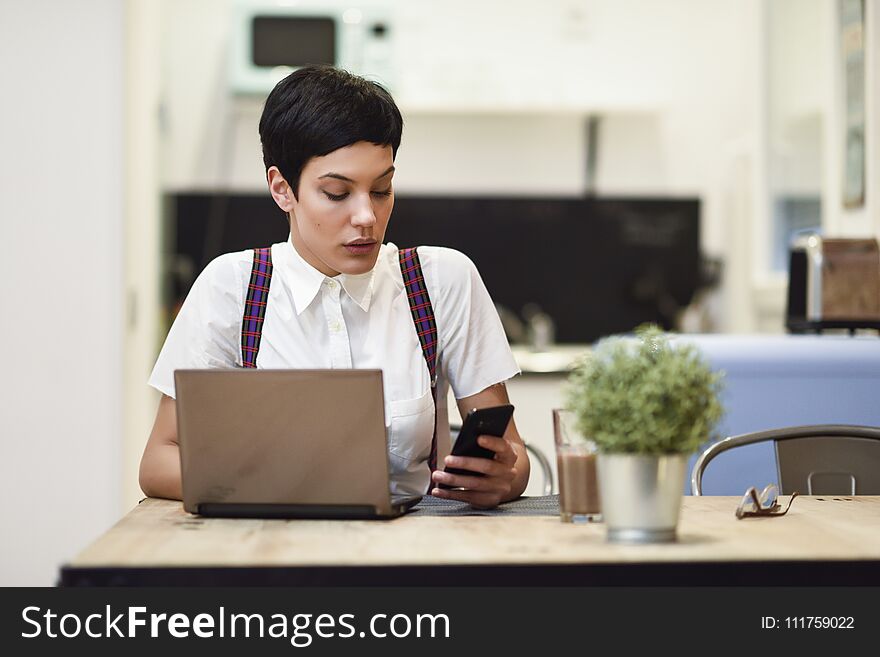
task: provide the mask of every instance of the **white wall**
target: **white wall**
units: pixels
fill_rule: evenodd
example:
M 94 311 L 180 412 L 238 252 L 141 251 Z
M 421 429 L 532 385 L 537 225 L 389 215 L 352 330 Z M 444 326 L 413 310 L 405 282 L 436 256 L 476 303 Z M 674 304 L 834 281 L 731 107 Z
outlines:
M 828 168 L 828 155 L 824 135 L 828 125 L 828 109 L 832 100 L 831 47 L 834 26 L 828 23 L 828 11 L 837 0 L 775 0 L 761 4 L 757 14 L 755 50 L 758 55 L 754 82 L 757 122 L 748 159 L 749 203 L 728 227 L 729 231 L 739 231 L 739 247 L 730 262 L 740 270 L 743 286 L 737 305 L 727 308 L 735 323 L 729 327 L 734 332 L 784 333 L 787 274 L 773 268 L 773 253 L 788 246 L 775 244 L 773 239 L 785 239 L 774 230 L 774 200 L 796 196 L 826 197 L 825 178 Z
M 775 0 L 767 5 L 768 33 L 767 55 L 769 143 L 771 169 L 769 182 L 772 192 L 786 194 L 821 194 L 822 180 L 822 133 L 829 95 L 831 68 L 828 61 L 828 46 L 831 37 L 823 28 L 827 1 L 823 0 Z
M 866 211 L 874 235 L 880 239 L 880 129 L 877 124 L 880 113 L 880 7 L 875 3 L 866 3 L 866 34 L 867 44 L 866 61 L 867 91 L 868 97 L 866 111 L 867 120 L 873 122 L 874 127 L 869 129 L 867 163 L 867 183 L 868 207 Z
M 826 133 L 830 165 L 827 171 L 826 184 L 828 191 L 827 203 L 829 210 L 826 226 L 829 234 L 846 237 L 880 236 L 880 127 L 880 41 L 880 2 L 866 0 L 865 4 L 865 106 L 866 136 L 865 204 L 862 208 L 848 209 L 842 204 L 844 107 L 843 102 L 843 71 L 841 61 L 841 46 L 838 33 L 839 18 L 836 3 L 827 8 L 827 21 L 834 29 L 834 37 L 830 44 L 830 58 L 833 62 L 832 71 L 831 100 L 828 109 L 830 119 Z
M 123 501 L 125 508 L 130 508 L 143 496 L 137 477 L 141 455 L 155 417 L 159 394 L 146 384 L 155 361 L 158 346 L 163 337 L 164 321 L 160 303 L 161 217 L 159 174 L 159 137 L 161 124 L 160 81 L 161 5 L 153 0 L 126 0 L 126 80 L 130 81 L 125 88 L 125 248 L 125 300 L 123 432 L 125 437 L 122 457 Z
M 122 104 L 123 4 L 115 0 L 31 0 L 0 3 L 0 78 L 4 83 L 0 108 L 0 241 L 3 245 L 0 279 L 3 320 L 0 324 L 4 371 L 0 417 L 3 449 L 0 470 L 3 537 L 0 541 L 0 585 L 51 585 L 57 580 L 58 566 L 103 532 L 120 514 L 122 275 Z

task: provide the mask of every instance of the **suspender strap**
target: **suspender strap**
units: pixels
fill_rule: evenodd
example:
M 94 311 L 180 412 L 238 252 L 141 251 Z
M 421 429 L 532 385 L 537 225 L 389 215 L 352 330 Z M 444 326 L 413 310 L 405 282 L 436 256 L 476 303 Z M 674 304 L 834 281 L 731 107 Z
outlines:
M 437 405 L 436 367 L 437 363 L 437 330 L 432 306 L 425 283 L 416 247 L 399 250 L 399 262 L 414 323 L 429 372 L 435 409 Z M 437 469 L 437 432 L 435 419 L 429 466 L 432 473 Z M 434 483 L 429 483 L 429 492 Z
M 267 305 L 268 295 L 273 268 L 271 257 L 271 247 L 254 249 L 254 257 L 250 280 L 248 287 L 241 332 L 241 348 L 243 368 L 256 368 L 256 360 L 260 345 L 261 333 Z
M 432 306 L 424 280 L 419 258 L 415 248 L 408 248 L 399 250 L 400 266 L 414 323 L 430 375 L 432 388 L 436 386 L 436 364 L 437 330 Z

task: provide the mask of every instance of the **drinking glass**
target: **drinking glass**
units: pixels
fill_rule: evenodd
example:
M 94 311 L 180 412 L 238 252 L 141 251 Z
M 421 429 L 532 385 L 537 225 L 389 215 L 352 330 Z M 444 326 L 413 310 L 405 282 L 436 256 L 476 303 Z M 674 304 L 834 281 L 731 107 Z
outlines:
M 596 467 L 597 447 L 595 443 L 577 430 L 574 413 L 565 409 L 553 409 L 552 413 L 557 460 L 560 517 L 563 522 L 582 523 L 601 521 L 601 508 Z

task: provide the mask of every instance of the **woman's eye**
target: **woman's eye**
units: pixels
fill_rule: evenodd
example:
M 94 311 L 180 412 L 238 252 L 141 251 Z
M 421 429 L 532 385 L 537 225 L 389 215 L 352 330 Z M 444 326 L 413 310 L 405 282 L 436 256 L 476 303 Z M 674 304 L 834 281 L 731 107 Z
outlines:
M 373 191 L 372 194 L 376 196 L 383 197 L 389 197 L 391 194 L 391 189 L 389 188 L 388 190 L 382 191 Z
M 332 201 L 342 201 L 348 196 L 347 192 L 340 194 L 333 194 L 329 192 L 322 190 L 325 195 Z

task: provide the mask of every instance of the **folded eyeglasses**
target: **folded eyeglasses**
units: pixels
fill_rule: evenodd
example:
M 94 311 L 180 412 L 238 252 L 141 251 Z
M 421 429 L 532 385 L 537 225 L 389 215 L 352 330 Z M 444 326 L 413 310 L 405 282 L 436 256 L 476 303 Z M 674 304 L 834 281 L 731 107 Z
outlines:
M 736 511 L 736 518 L 741 519 L 747 517 L 769 517 L 785 515 L 791 506 L 792 502 L 799 494 L 796 490 L 790 496 L 787 506 L 783 509 L 778 500 L 778 487 L 772 483 L 766 486 L 759 495 L 755 487 L 750 487 L 745 493 Z

